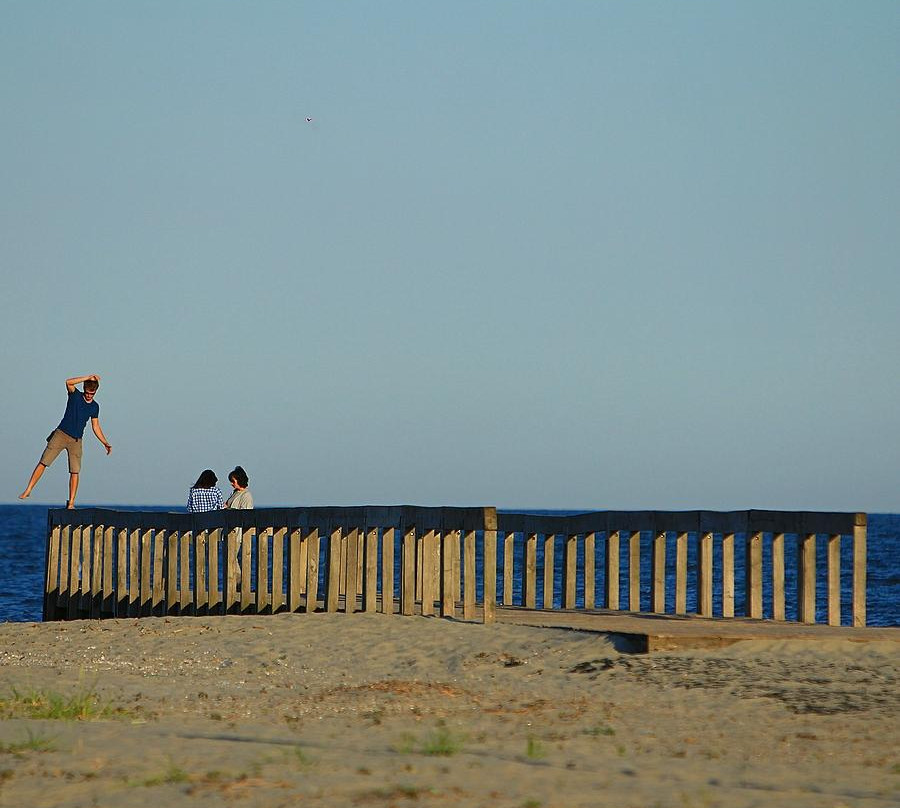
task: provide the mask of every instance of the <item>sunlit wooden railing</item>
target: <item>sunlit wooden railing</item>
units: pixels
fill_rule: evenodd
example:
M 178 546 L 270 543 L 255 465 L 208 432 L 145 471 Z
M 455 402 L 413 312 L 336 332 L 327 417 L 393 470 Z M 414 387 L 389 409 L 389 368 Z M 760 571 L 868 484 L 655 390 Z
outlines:
M 817 603 L 825 606 L 825 622 L 841 624 L 843 578 L 850 602 L 847 622 L 858 627 L 866 623 L 866 514 L 854 513 L 749 511 L 729 512 L 602 511 L 564 516 L 500 512 L 493 508 L 439 508 L 370 506 L 345 508 L 284 508 L 187 514 L 119 511 L 106 509 L 50 510 L 48 518 L 44 619 L 333 611 L 437 615 L 492 622 L 498 605 L 529 609 L 623 610 L 661 614 L 786 619 L 788 591 L 792 594 L 791 612 L 800 622 L 816 622 Z M 824 536 L 824 565 L 817 564 L 817 541 Z M 853 542 L 842 564 L 842 536 Z

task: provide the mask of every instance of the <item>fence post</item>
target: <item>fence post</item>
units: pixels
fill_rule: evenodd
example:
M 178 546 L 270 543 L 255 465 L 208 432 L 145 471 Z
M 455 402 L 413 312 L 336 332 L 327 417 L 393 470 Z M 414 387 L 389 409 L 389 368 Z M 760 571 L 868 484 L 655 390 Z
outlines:
M 799 537 L 798 554 L 798 618 L 800 622 L 809 623 L 815 623 L 816 597 L 816 534 L 806 534 Z
M 653 612 L 661 614 L 665 612 L 665 595 L 666 535 L 666 531 L 659 531 L 654 537 L 651 555 L 652 574 L 651 579 L 651 599 Z
M 866 513 L 856 513 L 853 535 L 853 588 L 852 625 L 861 627 L 866 625 L 866 597 L 867 575 L 866 569 L 867 517 Z
M 746 537 L 746 565 L 745 574 L 746 596 L 746 612 L 749 617 L 758 619 L 762 617 L 762 532 L 756 532 Z
M 496 566 L 497 544 L 497 520 L 496 507 L 486 507 L 484 512 L 483 561 L 483 624 L 490 624 L 495 621 L 496 611 Z
M 414 527 L 409 527 L 404 532 L 402 539 L 401 572 L 401 615 L 413 615 L 416 596 L 416 531 Z
M 619 531 L 608 532 L 606 544 L 605 597 L 605 608 L 612 610 L 618 610 L 620 605 L 619 601 L 620 583 L 620 536 Z
M 840 551 L 841 537 L 838 533 L 829 536 L 827 547 L 827 582 L 828 586 L 827 613 L 827 624 L 832 625 L 841 625 L 840 563 Z
M 780 532 L 773 535 L 772 548 L 772 565 L 773 619 L 780 621 L 785 620 L 785 583 L 784 560 L 784 533 Z
M 584 609 L 594 610 L 596 604 L 595 584 L 596 576 L 596 566 L 595 551 L 596 535 L 593 531 L 584 536 L 583 550 L 584 554 Z
M 712 617 L 712 586 L 713 532 L 701 532 L 698 538 L 699 542 L 698 553 L 698 573 L 697 577 L 698 595 L 698 611 L 701 616 Z

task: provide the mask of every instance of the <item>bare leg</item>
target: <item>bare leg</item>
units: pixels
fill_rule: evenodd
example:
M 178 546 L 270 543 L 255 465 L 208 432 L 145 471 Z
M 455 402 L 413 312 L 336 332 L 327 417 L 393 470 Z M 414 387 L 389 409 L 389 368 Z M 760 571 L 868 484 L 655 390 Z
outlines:
M 46 467 L 44 464 L 39 462 L 36 466 L 26 487 L 22 494 L 19 495 L 18 499 L 27 499 L 30 495 L 34 487 L 43 474 Z
M 69 498 L 67 504 L 67 509 L 74 509 L 75 505 L 74 504 L 79 482 L 79 473 L 70 473 L 69 490 Z

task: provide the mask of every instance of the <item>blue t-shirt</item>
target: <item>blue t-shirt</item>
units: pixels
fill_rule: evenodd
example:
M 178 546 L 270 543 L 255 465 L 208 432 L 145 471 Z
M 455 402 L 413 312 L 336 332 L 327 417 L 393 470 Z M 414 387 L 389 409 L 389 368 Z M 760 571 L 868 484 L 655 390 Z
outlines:
M 62 431 L 71 437 L 77 439 L 82 438 L 86 424 L 89 419 L 99 417 L 99 406 L 96 401 L 86 402 L 81 391 L 77 390 L 68 394 L 68 399 L 66 408 L 63 418 L 58 427 Z

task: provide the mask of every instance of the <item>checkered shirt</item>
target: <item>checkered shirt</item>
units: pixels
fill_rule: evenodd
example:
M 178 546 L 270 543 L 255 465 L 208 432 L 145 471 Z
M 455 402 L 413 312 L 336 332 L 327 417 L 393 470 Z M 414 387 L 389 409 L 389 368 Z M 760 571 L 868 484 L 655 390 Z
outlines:
M 188 512 L 202 512 L 223 509 L 224 503 L 221 492 L 217 487 L 211 488 L 190 488 L 187 506 Z

